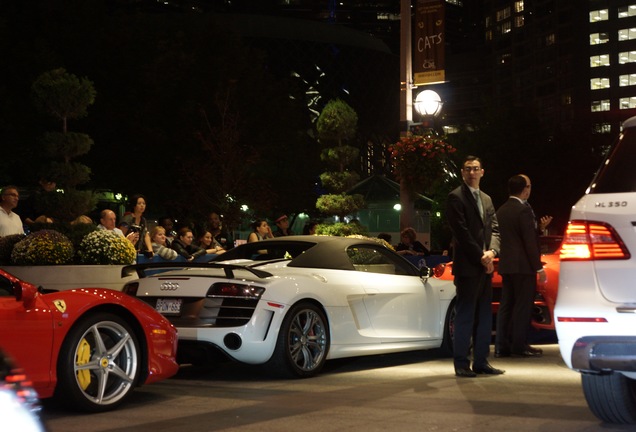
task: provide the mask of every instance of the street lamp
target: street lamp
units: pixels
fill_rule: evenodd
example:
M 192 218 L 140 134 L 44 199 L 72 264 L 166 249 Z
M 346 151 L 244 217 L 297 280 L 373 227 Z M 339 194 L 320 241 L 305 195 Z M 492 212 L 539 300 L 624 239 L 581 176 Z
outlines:
M 421 116 L 426 117 L 434 117 L 438 115 L 442 109 L 443 103 L 439 94 L 432 90 L 424 90 L 416 96 L 415 104 L 415 109 Z

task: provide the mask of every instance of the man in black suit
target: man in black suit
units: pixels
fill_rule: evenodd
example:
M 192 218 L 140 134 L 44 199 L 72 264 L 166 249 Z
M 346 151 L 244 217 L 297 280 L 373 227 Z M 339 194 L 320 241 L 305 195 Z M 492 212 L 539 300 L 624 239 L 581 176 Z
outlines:
M 457 295 L 455 307 L 454 358 L 455 374 L 460 377 L 474 377 L 478 374 L 498 375 L 505 372 L 491 366 L 488 362 L 490 347 L 492 320 L 492 284 L 493 260 L 497 256 L 499 248 L 499 232 L 496 214 L 491 198 L 479 190 L 479 183 L 484 173 L 480 159 L 474 156 L 467 156 L 462 166 L 462 176 L 464 183 L 449 194 L 447 202 L 447 218 L 453 234 L 453 272 Z M 471 370 L 470 358 L 471 336 L 473 340 L 473 362 Z
M 530 322 L 537 282 L 537 274 L 542 284 L 548 279 L 542 265 L 537 224 L 532 209 L 527 202 L 531 192 L 531 181 L 526 175 L 515 175 L 508 180 L 509 200 L 498 209 L 497 214 L 501 235 L 501 257 L 499 261 L 498 271 L 502 276 L 503 285 L 501 301 L 497 317 L 495 357 L 537 357 L 542 355 L 542 350 L 527 345 L 527 332 Z

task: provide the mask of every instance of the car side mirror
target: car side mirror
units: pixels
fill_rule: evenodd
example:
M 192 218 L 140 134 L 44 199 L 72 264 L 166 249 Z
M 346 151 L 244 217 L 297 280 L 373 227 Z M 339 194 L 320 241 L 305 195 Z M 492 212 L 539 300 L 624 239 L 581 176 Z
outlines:
M 427 266 L 423 266 L 419 268 L 420 273 L 420 277 L 426 279 L 427 279 L 433 275 L 433 273 L 432 269 Z
M 35 298 L 38 293 L 37 289 L 34 285 L 28 284 L 24 284 L 19 281 L 14 281 L 12 284 L 13 286 L 15 297 L 17 301 L 21 301 L 28 309 L 33 303 Z

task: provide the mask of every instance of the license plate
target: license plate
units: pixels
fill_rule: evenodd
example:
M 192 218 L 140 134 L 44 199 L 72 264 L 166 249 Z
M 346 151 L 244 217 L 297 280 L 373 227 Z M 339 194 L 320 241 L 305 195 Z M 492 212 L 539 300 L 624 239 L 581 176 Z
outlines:
M 156 310 L 160 313 L 166 315 L 176 315 L 180 314 L 181 310 L 182 303 L 182 299 L 157 299 Z

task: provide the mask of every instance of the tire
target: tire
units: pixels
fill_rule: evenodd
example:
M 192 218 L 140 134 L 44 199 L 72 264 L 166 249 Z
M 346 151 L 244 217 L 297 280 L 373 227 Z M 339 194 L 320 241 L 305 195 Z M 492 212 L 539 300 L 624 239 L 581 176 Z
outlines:
M 451 357 L 453 353 L 454 332 L 456 311 L 455 310 L 455 302 L 453 301 L 450 305 L 447 311 L 444 324 L 443 334 L 443 338 L 442 343 L 440 348 L 443 355 Z
M 61 348 L 57 363 L 58 383 L 55 394 L 57 401 L 74 409 L 91 412 L 103 412 L 114 408 L 126 400 L 136 386 L 139 378 L 141 354 L 138 341 L 129 324 L 118 316 L 107 313 L 99 313 L 78 322 L 68 334 Z
M 610 374 L 600 375 L 582 373 L 582 385 L 584 394 L 589 407 L 593 414 L 604 422 L 611 423 L 625 424 L 636 423 L 636 380 L 630 379 L 619 373 L 615 372 Z
M 304 378 L 316 376 L 321 370 L 325 364 L 330 345 L 330 340 L 328 323 L 325 315 L 321 308 L 312 303 L 302 302 L 292 307 L 285 317 L 281 326 L 273 355 L 266 366 L 273 372 L 280 375 Z

